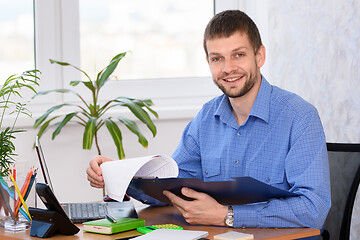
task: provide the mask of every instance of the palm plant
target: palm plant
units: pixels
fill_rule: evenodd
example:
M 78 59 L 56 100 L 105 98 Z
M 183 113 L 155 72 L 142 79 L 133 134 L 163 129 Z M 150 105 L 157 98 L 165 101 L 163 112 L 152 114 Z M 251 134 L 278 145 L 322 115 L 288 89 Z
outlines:
M 21 75 L 12 75 L 6 79 L 0 90 L 0 112 L 1 116 L 0 121 L 0 129 L 2 129 L 3 123 L 5 117 L 14 114 L 15 116 L 12 126 L 8 126 L 0 132 L 0 176 L 7 176 L 8 174 L 9 166 L 15 162 L 14 158 L 17 154 L 15 152 L 15 146 L 12 141 L 16 139 L 15 134 L 21 132 L 25 132 L 25 130 L 15 129 L 15 126 L 19 116 L 22 114 L 31 117 L 31 112 L 25 108 L 26 104 L 18 101 L 15 99 L 22 100 L 23 98 L 20 92 L 22 88 L 28 89 L 32 92 L 37 93 L 33 86 L 39 85 L 37 81 L 40 78 L 37 76 L 38 70 L 31 70 L 23 72 Z M 12 111 L 9 113 L 7 112 Z
M 99 102 L 99 95 L 101 90 L 105 83 L 109 81 L 111 75 L 116 68 L 119 62 L 126 56 L 126 51 L 115 56 L 105 68 L 98 73 L 95 80 L 92 80 L 86 72 L 71 64 L 50 59 L 50 62 L 64 66 L 70 66 L 80 71 L 86 77 L 87 81 L 71 81 L 70 85 L 74 87 L 81 83 L 91 92 L 91 102 L 86 102 L 84 98 L 77 92 L 69 89 L 58 89 L 39 92 L 36 96 L 44 95 L 50 93 L 73 94 L 80 100 L 80 104 L 64 103 L 54 106 L 49 109 L 40 117 L 35 121 L 34 128 L 40 127 L 38 134 L 39 139 L 50 125 L 56 127 L 52 134 L 53 140 L 69 122 L 74 122 L 84 127 L 83 138 L 83 149 L 91 149 L 94 140 L 99 155 L 101 155 L 101 151 L 99 146 L 98 137 L 99 130 L 105 125 L 113 139 L 119 159 L 122 159 L 126 156 L 123 148 L 122 133 L 116 122 L 123 124 L 133 133 L 137 136 L 140 144 L 144 147 L 148 147 L 148 142 L 144 135 L 142 134 L 135 121 L 129 119 L 122 116 L 108 116 L 109 110 L 118 107 L 126 107 L 132 112 L 135 117 L 145 124 L 155 138 L 156 132 L 156 128 L 148 113 L 149 112 L 158 118 L 157 114 L 151 107 L 153 104 L 150 99 L 137 99 L 126 97 L 118 97 L 107 102 L 102 105 Z M 50 117 L 53 112 L 64 107 L 69 107 L 71 111 Z M 60 121 L 53 123 L 53 121 L 60 118 Z

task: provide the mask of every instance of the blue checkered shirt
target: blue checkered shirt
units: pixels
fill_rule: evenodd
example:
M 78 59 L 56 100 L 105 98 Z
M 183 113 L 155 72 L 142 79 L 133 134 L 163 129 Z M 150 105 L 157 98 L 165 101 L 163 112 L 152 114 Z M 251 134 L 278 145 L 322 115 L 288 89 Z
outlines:
M 183 133 L 180 143 L 173 156 L 179 167 L 179 178 L 198 178 L 204 181 L 225 181 L 235 177 L 249 176 L 273 186 L 299 194 L 301 196 L 284 199 L 272 199 L 266 202 L 233 206 L 234 212 L 234 227 L 252 227 L 261 228 L 284 227 L 305 227 L 322 228 L 331 204 L 330 193 L 329 169 L 325 137 L 321 122 L 317 111 L 314 107 L 295 94 L 286 91 L 271 85 L 262 77 L 261 86 L 247 120 L 240 127 L 236 121 L 229 100 L 225 95 L 217 97 L 206 103 L 194 119 L 188 124 Z

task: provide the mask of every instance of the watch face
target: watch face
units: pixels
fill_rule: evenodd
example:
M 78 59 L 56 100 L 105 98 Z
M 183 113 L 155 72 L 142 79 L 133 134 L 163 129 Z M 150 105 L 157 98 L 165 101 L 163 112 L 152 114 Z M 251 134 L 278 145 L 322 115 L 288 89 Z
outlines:
M 232 227 L 233 227 L 233 219 L 231 218 L 226 218 L 225 223 L 227 226 Z

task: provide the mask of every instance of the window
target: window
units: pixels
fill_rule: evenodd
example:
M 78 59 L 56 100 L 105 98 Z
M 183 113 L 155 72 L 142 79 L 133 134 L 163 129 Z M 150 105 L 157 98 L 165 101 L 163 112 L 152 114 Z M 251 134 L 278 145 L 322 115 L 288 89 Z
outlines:
M 1 85 L 11 74 L 20 74 L 25 70 L 34 69 L 35 66 L 34 61 L 34 34 L 33 5 L 32 1 L 26 0 L 0 0 L 0 37 L 1 41 L 0 48 L 0 72 L 1 76 L 0 83 Z
M 35 0 L 36 56 L 37 68 L 42 71 L 40 89 L 68 88 L 68 83 L 73 80 L 78 80 L 81 76 L 79 72 L 70 68 L 50 64 L 49 59 L 69 62 L 90 73 L 91 77 L 107 65 L 111 57 L 122 51 L 133 51 L 119 65 L 118 71 L 113 74 L 122 81 L 111 81 L 106 85 L 105 96 L 99 96 L 104 100 L 118 96 L 125 96 L 137 98 L 151 98 L 162 118 L 193 117 L 203 104 L 220 92 L 213 84 L 211 79 L 202 45 L 203 32 L 206 24 L 213 15 L 214 1 L 203 0 L 169 1 L 162 0 L 146 1 L 135 0 L 131 1 L 119 0 L 114 1 L 108 0 L 101 1 L 87 0 L 63 0 L 59 1 Z M 50 103 L 64 101 L 60 96 L 54 97 L 49 95 L 46 100 Z M 170 11 L 166 17 L 160 17 Z M 169 50 L 170 44 L 173 50 Z
M 202 77 L 210 75 L 202 45 L 203 32 L 208 21 L 213 15 L 213 2 L 208 0 L 187 0 L 179 1 L 157 0 L 153 1 L 141 0 L 105 0 L 101 1 L 93 0 L 80 0 L 80 35 L 81 57 L 81 67 L 93 76 L 104 67 L 115 54 L 126 51 L 131 51 L 119 65 L 116 75 L 118 79 L 146 79 L 192 77 Z

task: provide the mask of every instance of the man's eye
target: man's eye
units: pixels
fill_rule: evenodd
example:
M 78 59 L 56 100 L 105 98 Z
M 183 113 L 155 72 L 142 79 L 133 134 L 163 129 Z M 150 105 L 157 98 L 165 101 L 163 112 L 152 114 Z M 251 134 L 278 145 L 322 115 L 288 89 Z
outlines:
M 235 55 L 238 57 L 243 57 L 245 55 L 241 53 L 239 53 Z
M 213 59 L 212 57 L 212 62 L 217 62 L 221 60 L 221 58 L 219 57 L 214 57 Z

